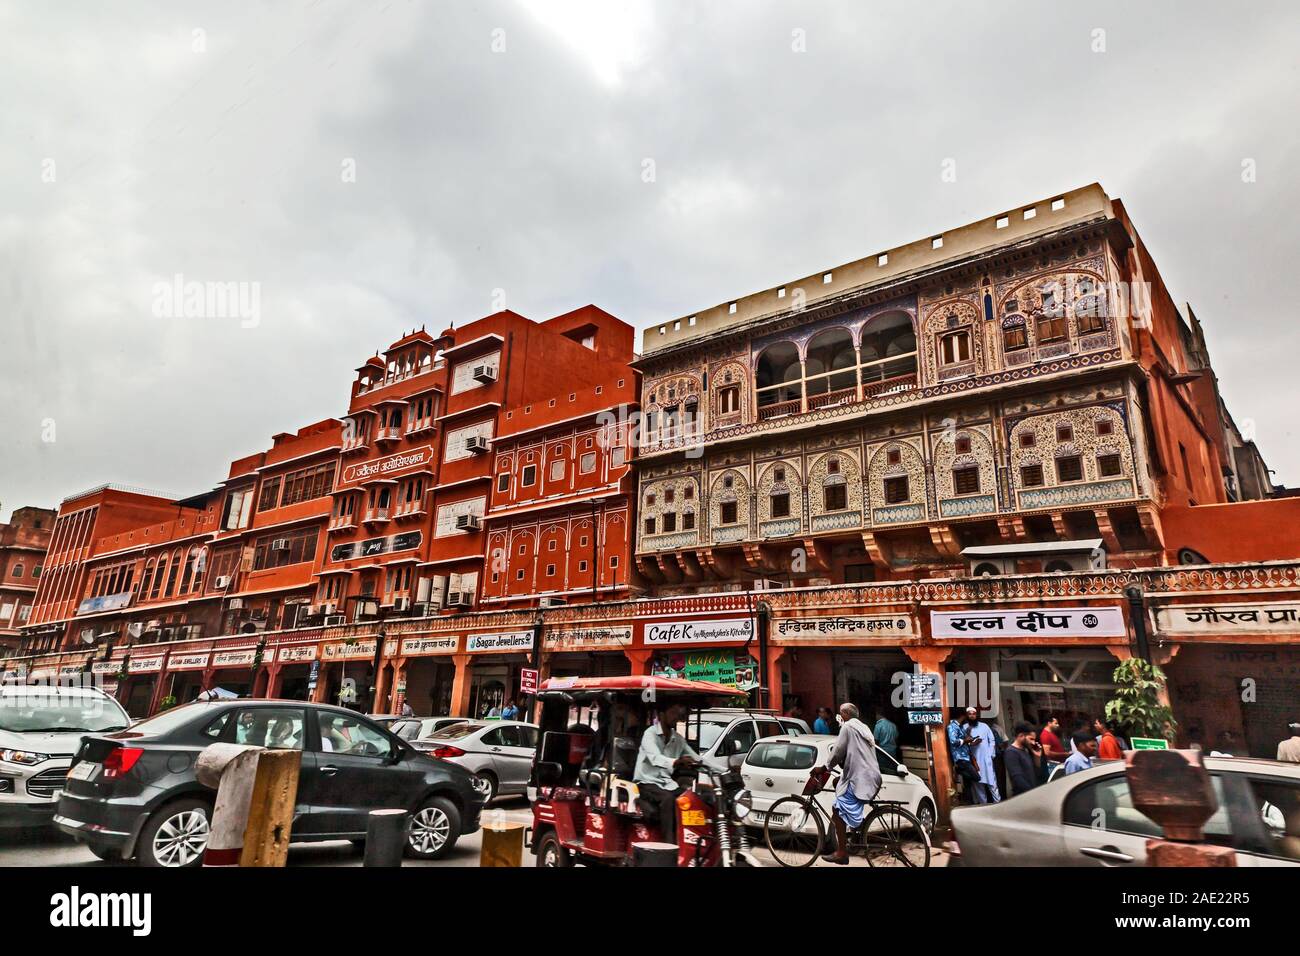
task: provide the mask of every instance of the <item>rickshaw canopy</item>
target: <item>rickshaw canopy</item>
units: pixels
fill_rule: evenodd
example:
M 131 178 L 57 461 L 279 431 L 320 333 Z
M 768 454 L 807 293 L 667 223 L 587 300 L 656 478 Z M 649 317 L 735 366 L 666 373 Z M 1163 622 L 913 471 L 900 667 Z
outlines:
M 610 677 L 569 677 L 549 678 L 541 682 L 537 696 L 542 699 L 549 697 L 561 697 L 574 701 L 602 697 L 607 694 L 628 693 L 644 694 L 648 691 L 655 695 L 694 695 L 710 697 L 744 697 L 745 693 L 735 688 L 711 682 L 652 675 L 637 676 L 633 675 Z

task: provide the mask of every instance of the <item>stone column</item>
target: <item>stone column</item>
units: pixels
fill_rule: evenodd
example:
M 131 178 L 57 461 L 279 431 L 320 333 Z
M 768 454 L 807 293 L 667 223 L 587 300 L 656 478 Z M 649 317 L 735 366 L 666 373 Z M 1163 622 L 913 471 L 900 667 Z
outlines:
M 649 675 L 651 670 L 651 662 L 654 655 L 654 650 L 649 648 L 625 648 L 623 652 L 631 664 L 631 674 L 634 676 Z
M 472 656 L 468 653 L 452 654 L 452 660 L 456 668 L 451 698 L 451 716 L 470 716 L 468 713 L 472 680 Z
M 952 805 L 953 771 L 946 736 L 946 723 L 937 727 L 927 727 L 925 731 L 929 736 L 932 765 L 929 783 L 937 803 L 938 822 L 947 825 Z M 946 719 L 951 703 L 948 698 L 945 664 L 954 651 L 953 647 L 924 646 L 904 646 L 904 651 L 923 673 L 933 673 L 939 675 L 943 711 Z
M 769 644 L 767 651 L 767 660 L 759 662 L 764 671 L 760 679 L 768 689 L 768 706 L 775 709 L 779 713 L 784 712 L 784 707 L 782 687 L 783 659 L 788 649 L 786 646 L 773 646 Z

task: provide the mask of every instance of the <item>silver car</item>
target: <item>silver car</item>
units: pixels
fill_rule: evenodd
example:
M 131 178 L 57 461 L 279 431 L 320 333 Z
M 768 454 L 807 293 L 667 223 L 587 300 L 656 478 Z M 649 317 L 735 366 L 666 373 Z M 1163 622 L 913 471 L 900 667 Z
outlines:
M 24 827 L 51 823 L 72 758 L 85 734 L 109 733 L 127 728 L 132 721 L 116 700 L 94 688 L 33 685 L 0 685 L 0 827 Z
M 1110 761 L 1057 779 L 997 804 L 955 808 L 950 815 L 961 866 L 1072 866 L 1141 867 L 1146 865 L 1146 840 L 1164 835 L 1160 827 L 1133 806 L 1123 761 Z M 1238 866 L 1300 866 L 1300 765 L 1248 758 L 1204 757 L 1219 807 L 1204 827 L 1207 842 L 1236 849 Z
M 456 723 L 463 722 L 466 718 L 461 717 L 441 716 L 426 717 L 414 716 L 383 717 L 386 727 L 394 734 L 407 741 L 413 741 L 426 738 L 443 727 Z
M 508 720 L 463 720 L 440 728 L 427 737 L 409 742 L 412 746 L 433 756 L 459 764 L 477 774 L 488 786 L 488 800 L 503 794 L 525 794 L 538 741 L 538 728 L 534 724 Z

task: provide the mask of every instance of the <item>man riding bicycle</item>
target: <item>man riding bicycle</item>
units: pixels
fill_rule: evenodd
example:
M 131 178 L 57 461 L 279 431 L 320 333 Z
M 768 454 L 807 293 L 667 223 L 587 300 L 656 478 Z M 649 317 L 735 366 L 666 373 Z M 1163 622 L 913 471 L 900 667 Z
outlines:
M 848 830 L 858 828 L 863 824 L 864 808 L 879 792 L 882 779 L 875 753 L 875 742 L 872 732 L 861 720 L 858 708 L 851 703 L 843 703 L 839 709 L 840 730 L 825 768 L 815 768 L 813 773 L 841 766 L 842 771 L 836 790 L 832 820 L 836 844 L 835 852 L 823 855 L 824 861 L 840 865 L 849 863 Z

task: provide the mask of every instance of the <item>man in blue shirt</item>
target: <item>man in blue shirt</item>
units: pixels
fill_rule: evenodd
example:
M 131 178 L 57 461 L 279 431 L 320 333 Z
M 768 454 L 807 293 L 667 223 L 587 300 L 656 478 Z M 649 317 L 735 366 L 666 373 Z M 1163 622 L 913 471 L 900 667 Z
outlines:
M 643 734 L 633 777 L 641 796 L 654 802 L 659 810 L 661 832 L 665 842 L 676 843 L 676 799 L 684 790 L 676 784 L 673 774 L 681 768 L 698 763 L 699 755 L 675 729 L 684 711 L 679 703 L 659 707 L 656 721 Z
M 898 728 L 884 713 L 880 713 L 872 731 L 877 746 L 878 746 L 897 761 L 899 759 Z
M 1095 754 L 1097 747 L 1096 739 L 1089 730 L 1082 730 L 1073 735 L 1072 740 L 1075 750 L 1065 762 L 1061 771 L 1065 775 L 1088 769 L 1092 766 L 1091 757 Z
M 817 734 L 829 735 L 835 732 L 832 728 L 833 718 L 830 708 L 826 707 L 818 707 L 817 716 L 813 725 L 813 732 Z

